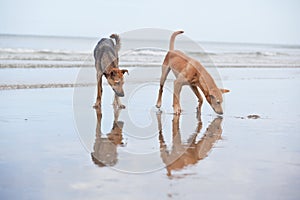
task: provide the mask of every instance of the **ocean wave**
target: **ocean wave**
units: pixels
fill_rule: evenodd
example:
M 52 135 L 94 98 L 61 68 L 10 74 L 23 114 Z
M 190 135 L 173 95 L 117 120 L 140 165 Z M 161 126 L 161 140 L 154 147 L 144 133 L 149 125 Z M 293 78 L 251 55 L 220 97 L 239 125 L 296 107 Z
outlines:
M 10 58 L 11 59 L 29 59 L 27 60 L 39 58 L 50 59 L 67 59 L 68 57 L 72 58 L 81 57 L 91 58 L 93 54 L 92 51 L 81 51 L 63 50 L 41 49 L 35 50 L 37 49 L 9 48 L 0 48 L 0 52 L 1 54 L 0 59 Z M 201 51 L 197 52 L 191 51 L 185 51 L 186 54 L 197 56 L 207 56 L 230 55 L 240 55 L 263 56 L 289 56 L 290 54 L 286 52 L 270 51 L 249 51 L 215 52 L 211 52 Z M 124 57 L 129 56 L 165 56 L 167 50 L 155 48 L 142 48 L 138 49 L 135 49 L 123 51 L 120 52 L 119 55 Z M 14 56 L 14 54 L 18 54 Z
M 67 68 L 94 67 L 94 60 L 92 52 L 84 51 L 70 51 L 60 50 L 42 49 L 38 50 L 32 49 L 25 49 L 19 48 L 15 49 L 11 48 L 0 48 L 0 68 Z M 255 66 L 272 66 L 276 65 L 287 66 L 299 66 L 300 61 L 299 58 L 300 53 L 298 51 L 282 52 L 280 50 L 272 51 L 273 49 L 265 51 L 256 49 L 255 51 L 241 51 L 213 52 L 209 51 L 193 52 L 185 51 L 186 54 L 198 60 L 205 65 L 205 63 L 214 63 L 218 66 L 228 66 L 233 64 L 233 66 L 241 66 L 248 67 L 248 65 Z M 167 52 L 167 50 L 156 48 L 151 48 L 142 48 L 123 51 L 119 52 L 120 62 L 120 66 L 133 67 L 142 66 L 161 66 L 164 58 Z
M 201 56 L 199 57 L 203 56 L 207 56 L 218 55 L 218 53 L 208 52 L 202 51 L 204 52 L 190 52 L 189 51 L 185 52 L 185 53 L 192 56 Z
M 44 54 L 44 53 L 49 54 L 83 54 L 91 54 L 91 52 L 89 51 L 78 51 L 66 50 L 62 50 L 56 49 L 58 50 L 46 49 L 33 49 L 15 48 L 0 48 L 0 53 L 17 53 L 15 54 L 22 53 L 39 54 L 39 53 Z
M 278 56 L 290 56 L 290 54 L 281 52 L 264 51 L 255 51 L 253 52 L 232 52 L 218 53 L 220 54 L 219 55 L 236 56 L 234 55 L 239 56 L 263 56 L 267 57 Z M 216 54 L 214 55 L 218 55 L 218 54 Z
M 284 55 L 282 56 L 286 56 L 289 54 L 278 52 L 272 52 L 264 51 L 266 52 L 261 52 L 257 51 L 259 52 L 255 52 L 255 55 L 260 56 L 279 56 Z
M 167 51 L 165 50 L 153 48 L 140 48 L 142 49 L 137 49 L 127 50 L 123 52 L 120 52 L 120 56 L 125 56 L 123 57 L 130 56 L 162 56 L 166 55 Z
M 48 61 L 78 61 L 93 60 L 93 58 L 92 54 L 87 52 L 71 51 L 53 50 L 49 50 L 45 49 L 45 50 L 24 49 L 20 49 L 0 48 L 0 62 L 3 63 L 3 60 L 21 60 L 26 61 L 31 60 L 35 61 L 35 60 L 39 61 L 43 60 Z

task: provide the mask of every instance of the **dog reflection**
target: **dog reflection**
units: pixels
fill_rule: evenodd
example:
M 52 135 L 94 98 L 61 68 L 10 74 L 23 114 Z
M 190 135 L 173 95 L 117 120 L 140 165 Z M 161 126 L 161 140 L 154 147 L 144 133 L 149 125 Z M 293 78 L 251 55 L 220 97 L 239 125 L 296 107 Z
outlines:
M 117 149 L 118 145 L 123 145 L 122 140 L 123 139 L 122 135 L 122 131 L 124 123 L 123 121 L 118 121 L 119 116 L 120 112 L 120 109 L 116 108 L 114 110 L 114 117 L 113 126 L 110 133 L 106 137 L 102 134 L 101 129 L 102 112 L 98 109 L 96 109 L 97 118 L 96 133 L 96 137 L 94 145 L 94 150 L 91 154 L 93 162 L 97 165 L 101 167 L 106 166 L 114 166 L 117 162 L 118 161 L 117 154 Z
M 187 143 L 183 143 L 181 139 L 179 123 L 180 115 L 174 115 L 172 125 L 172 149 L 169 151 L 164 141 L 162 130 L 161 118 L 161 114 L 157 115 L 159 130 L 159 137 L 160 145 L 161 157 L 166 166 L 168 176 L 172 176 L 171 175 L 172 170 L 179 170 L 184 168 L 185 166 L 195 164 L 200 160 L 204 159 L 212 148 L 215 143 L 221 138 L 222 130 L 221 126 L 222 118 L 220 117 L 215 118 L 211 124 L 210 124 L 205 132 L 203 137 L 197 142 L 196 141 L 197 136 L 202 128 L 202 122 L 199 116 L 198 121 L 195 133 L 188 139 Z

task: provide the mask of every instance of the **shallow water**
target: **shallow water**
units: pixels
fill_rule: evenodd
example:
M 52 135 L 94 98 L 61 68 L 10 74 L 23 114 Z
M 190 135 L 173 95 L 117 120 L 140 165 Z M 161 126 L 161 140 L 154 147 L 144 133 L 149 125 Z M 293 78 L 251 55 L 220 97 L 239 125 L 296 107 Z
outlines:
M 211 199 L 299 199 L 300 171 L 299 125 L 300 121 L 298 98 L 300 94 L 296 87 L 300 82 L 300 69 L 219 69 L 224 86 L 232 91 L 225 95 L 225 112 L 221 123 L 213 121 L 218 118 L 205 101 L 200 124 L 195 112 L 196 100 L 189 88 L 185 87 L 182 92 L 182 102 L 183 114 L 178 118 L 172 115 L 171 99 L 170 94 L 172 90 L 172 75 L 167 83 L 163 101 L 160 128 L 158 115 L 154 106 L 158 88 L 159 73 L 156 68 L 148 68 L 146 75 L 137 70 L 130 73 L 131 78 L 127 77 L 125 85 L 126 97 L 122 99 L 127 108 L 121 111 L 117 121 L 120 128 L 123 121 L 122 131 L 115 130 L 114 141 L 123 143 L 112 147 L 108 155 L 115 155 L 117 162 L 111 166 L 99 166 L 91 156 L 96 145 L 97 115 L 93 107 L 95 87 L 78 87 L 86 91 L 88 101 L 74 101 L 74 91 L 79 88 L 65 88 L 14 90 L 2 90 L 0 101 L 0 199 L 99 199 L 99 197 L 106 199 L 188 199 L 201 197 Z M 110 88 L 105 84 L 104 88 L 101 125 L 102 141 L 106 141 L 113 128 L 115 116 L 111 104 L 113 95 Z M 181 150 L 191 141 L 203 148 L 190 148 L 190 152 L 197 153 L 197 157 L 184 154 Z M 175 161 L 174 166 L 168 165 L 174 157 L 174 149 L 186 157 Z M 259 115 L 260 119 L 248 119 L 247 116 L 253 114 Z M 181 136 L 181 141 L 173 137 L 174 133 Z M 222 129 L 211 129 L 212 124 Z M 146 86 L 142 81 L 148 77 Z M 141 77 L 141 81 L 131 77 Z M 196 134 L 195 141 L 190 139 Z
M 212 199 L 299 199 L 300 171 L 299 125 L 300 121 L 299 98 L 300 94 L 297 88 L 300 83 L 299 46 L 250 44 L 212 43 L 198 42 L 205 52 L 197 45 L 178 40 L 176 46 L 202 61 L 206 67 L 212 64 L 222 68 L 207 68 L 220 86 L 230 89 L 231 92 L 225 95 L 225 113 L 221 118 L 215 114 L 205 101 L 201 116 L 196 115 L 197 100 L 187 86 L 183 88 L 181 98 L 183 113 L 179 116 L 173 116 L 172 106 L 173 76 L 169 75 L 165 87 L 161 113 L 154 107 L 159 86 L 160 67 L 168 42 L 167 40 L 123 40 L 122 54 L 120 56 L 121 67 L 127 67 L 130 75 L 125 77 L 125 97 L 121 99 L 127 108 L 116 112 L 112 106 L 113 93 L 105 81 L 101 113 L 97 113 L 92 107 L 96 95 L 95 74 L 91 50 L 99 38 L 74 38 L 0 35 L 0 199 L 100 199 L 189 199 L 202 197 Z M 247 118 L 251 115 L 260 117 L 256 119 Z

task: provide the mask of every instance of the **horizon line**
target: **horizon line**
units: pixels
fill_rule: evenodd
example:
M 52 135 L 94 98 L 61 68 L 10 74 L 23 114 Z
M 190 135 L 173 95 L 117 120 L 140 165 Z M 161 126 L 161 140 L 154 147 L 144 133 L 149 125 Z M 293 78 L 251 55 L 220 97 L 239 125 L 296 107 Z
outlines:
M 94 36 L 83 36 L 65 35 L 48 35 L 40 34 L 42 35 L 34 34 L 26 34 L 8 33 L 1 33 L 0 31 L 0 36 L 14 36 L 33 37 L 44 37 L 44 38 L 48 37 L 59 38 L 64 38 L 91 39 L 100 39 L 100 37 Z M 300 49 L 300 42 L 299 44 L 283 43 L 269 43 L 253 42 L 249 42 L 231 41 L 211 41 L 205 40 L 207 41 L 201 40 L 194 40 L 198 43 L 218 43 L 229 44 L 233 44 L 256 45 L 266 45 L 285 46 L 290 46 L 299 47 Z M 132 40 L 142 40 L 142 38 L 136 38 L 138 39 L 131 38 L 127 38 L 125 39 Z M 158 40 L 164 41 L 164 39 L 154 39 L 150 38 L 153 40 Z M 169 40 L 169 39 L 170 38 L 166 39 Z

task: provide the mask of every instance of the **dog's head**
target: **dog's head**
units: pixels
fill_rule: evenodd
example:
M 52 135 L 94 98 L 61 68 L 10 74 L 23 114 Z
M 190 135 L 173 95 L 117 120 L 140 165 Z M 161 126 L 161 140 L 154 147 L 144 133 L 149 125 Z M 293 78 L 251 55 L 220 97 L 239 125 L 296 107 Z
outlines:
M 112 88 L 117 96 L 122 97 L 124 96 L 123 84 L 124 84 L 123 76 L 126 71 L 128 74 L 128 70 L 124 69 L 114 68 L 108 72 L 106 73 L 105 71 L 104 75 L 106 78 L 108 82 L 108 83 Z
M 223 89 L 218 89 L 217 87 L 217 89 L 210 91 L 210 93 L 209 98 L 210 98 L 208 102 L 209 102 L 209 103 L 213 109 L 217 114 L 223 114 L 222 103 L 223 101 L 222 94 L 225 93 L 229 92 L 231 90 Z

